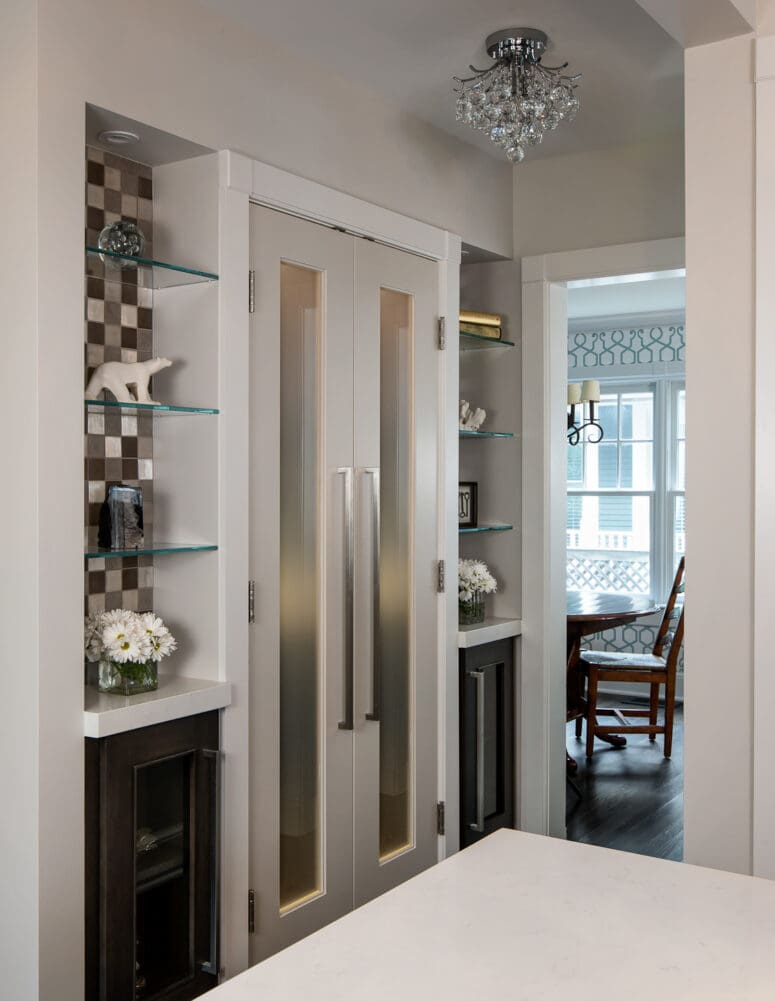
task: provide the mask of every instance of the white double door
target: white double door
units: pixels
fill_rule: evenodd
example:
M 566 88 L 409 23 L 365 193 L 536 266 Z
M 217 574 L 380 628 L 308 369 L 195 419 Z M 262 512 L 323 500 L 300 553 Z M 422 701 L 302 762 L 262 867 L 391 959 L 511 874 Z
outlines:
M 264 208 L 251 208 L 251 266 L 255 271 L 255 306 L 251 334 L 251 575 L 256 581 L 256 622 L 251 628 L 251 884 L 255 892 L 256 933 L 251 939 L 251 961 L 262 959 L 429 866 L 436 860 L 438 599 L 436 592 L 438 469 L 438 273 L 433 262 Z

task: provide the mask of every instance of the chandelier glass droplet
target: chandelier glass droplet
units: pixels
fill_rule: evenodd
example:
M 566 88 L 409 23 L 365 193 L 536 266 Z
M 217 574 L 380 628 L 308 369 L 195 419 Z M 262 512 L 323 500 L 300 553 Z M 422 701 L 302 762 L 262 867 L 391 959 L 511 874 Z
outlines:
M 456 108 L 457 120 L 485 133 L 515 164 L 522 161 L 530 147 L 539 145 L 547 132 L 555 131 L 562 121 L 573 121 L 581 105 L 576 90 L 580 74 L 572 75 L 565 73 L 568 63 L 555 67 L 544 66 L 541 61 L 548 42 L 546 34 L 533 28 L 513 28 L 500 31 L 486 38 L 487 53 L 496 61 L 491 67 L 480 71 L 471 65 L 472 77 L 455 79 L 457 99 Z

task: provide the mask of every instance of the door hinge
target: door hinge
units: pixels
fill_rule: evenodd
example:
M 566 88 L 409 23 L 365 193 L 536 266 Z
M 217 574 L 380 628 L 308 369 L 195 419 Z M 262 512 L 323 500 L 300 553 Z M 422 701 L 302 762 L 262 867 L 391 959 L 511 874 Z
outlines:
M 437 803 L 436 811 L 437 813 L 437 835 L 445 835 L 445 802 L 441 801 Z
M 248 892 L 248 928 L 249 934 L 255 933 L 255 893 L 251 888 Z
M 445 560 L 438 560 L 437 569 L 437 593 L 445 593 L 446 585 L 446 571 Z
M 255 606 L 255 592 L 256 584 L 255 580 L 248 580 L 248 621 L 250 625 L 256 622 Z
M 248 295 L 248 299 L 249 313 L 255 313 L 255 270 L 249 270 Z
M 438 349 L 442 351 L 446 349 L 446 317 L 441 315 L 438 319 Z

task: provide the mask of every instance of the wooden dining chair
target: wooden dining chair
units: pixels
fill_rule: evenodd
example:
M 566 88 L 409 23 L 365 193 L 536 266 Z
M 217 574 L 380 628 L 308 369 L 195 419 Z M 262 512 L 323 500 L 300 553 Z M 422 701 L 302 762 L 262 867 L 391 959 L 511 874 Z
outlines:
M 587 693 L 586 718 L 586 756 L 589 760 L 593 756 L 595 736 L 634 734 L 648 734 L 650 741 L 654 741 L 657 734 L 664 734 L 664 757 L 671 758 L 677 664 L 684 636 L 684 602 L 677 602 L 678 596 L 684 592 L 685 559 L 681 558 L 654 645 L 651 653 L 626 653 L 592 650 L 582 651 L 580 658 L 580 668 L 586 680 Z M 599 683 L 608 681 L 648 684 L 651 688 L 649 709 L 597 708 Z M 665 705 L 664 724 L 657 724 L 660 687 L 665 684 Z M 616 723 L 609 725 L 599 725 L 597 717 L 615 717 Z M 629 723 L 631 719 L 648 719 L 647 723 Z

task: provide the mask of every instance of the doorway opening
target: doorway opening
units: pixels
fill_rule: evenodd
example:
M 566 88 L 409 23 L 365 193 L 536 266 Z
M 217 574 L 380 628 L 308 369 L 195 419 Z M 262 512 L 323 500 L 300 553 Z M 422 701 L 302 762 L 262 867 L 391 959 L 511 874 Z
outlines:
M 568 839 L 671 859 L 683 857 L 683 652 L 681 648 L 683 584 L 664 627 L 665 612 L 685 550 L 685 271 L 680 270 L 568 281 L 568 412 L 566 549 L 568 709 L 567 738 L 568 758 L 567 833 Z M 661 658 L 666 680 L 675 663 L 675 694 L 669 681 L 659 684 Z

